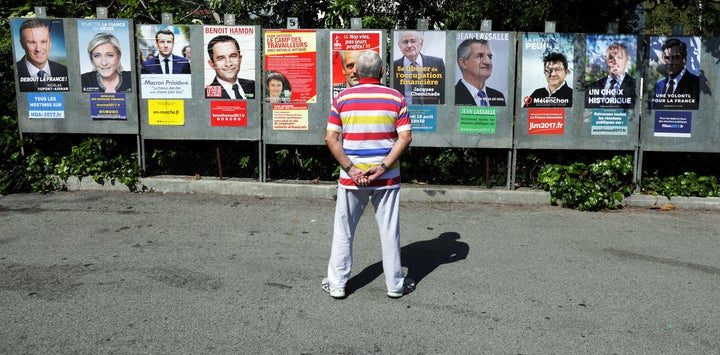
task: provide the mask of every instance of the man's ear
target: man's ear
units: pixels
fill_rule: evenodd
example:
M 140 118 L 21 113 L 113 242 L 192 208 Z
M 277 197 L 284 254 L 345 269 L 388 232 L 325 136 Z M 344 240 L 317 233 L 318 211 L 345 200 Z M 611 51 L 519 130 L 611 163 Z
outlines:
M 459 65 L 461 69 L 466 69 L 467 65 L 466 64 L 466 59 L 464 58 L 458 58 L 458 65 Z

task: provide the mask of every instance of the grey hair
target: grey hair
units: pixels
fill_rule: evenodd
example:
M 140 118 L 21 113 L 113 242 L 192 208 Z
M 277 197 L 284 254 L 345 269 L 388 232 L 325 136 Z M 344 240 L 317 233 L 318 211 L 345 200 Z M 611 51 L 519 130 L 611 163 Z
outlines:
M 471 53 L 470 46 L 473 44 L 478 43 L 482 45 L 485 45 L 489 47 L 489 42 L 484 39 L 479 39 L 472 38 L 464 40 L 458 47 L 457 50 L 457 57 L 458 63 L 461 58 L 464 59 L 468 59 Z
M 360 78 L 374 78 L 381 79 L 384 73 L 384 68 L 383 64 L 382 59 L 378 53 L 372 50 L 364 50 L 360 55 L 357 60 L 356 65 L 358 74 Z

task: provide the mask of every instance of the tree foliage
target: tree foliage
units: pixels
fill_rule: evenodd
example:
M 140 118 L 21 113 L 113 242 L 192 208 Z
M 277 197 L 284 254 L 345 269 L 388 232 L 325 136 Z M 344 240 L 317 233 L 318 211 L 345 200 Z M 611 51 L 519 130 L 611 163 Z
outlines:
M 716 0 L 676 0 L 666 1 L 648 1 L 645 8 L 646 16 L 644 32 L 648 34 L 671 34 L 674 24 L 682 24 L 684 27 L 684 33 L 688 35 L 699 36 L 717 36 L 720 29 L 720 1 Z

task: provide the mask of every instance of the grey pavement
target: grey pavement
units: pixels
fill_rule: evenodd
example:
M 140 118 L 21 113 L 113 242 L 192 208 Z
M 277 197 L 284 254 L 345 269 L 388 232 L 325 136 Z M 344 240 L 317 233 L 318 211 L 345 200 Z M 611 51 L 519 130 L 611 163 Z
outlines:
M 197 181 L 171 177 L 143 181 L 155 192 L 137 193 L 114 191 L 106 186 L 72 186 L 71 191 L 46 194 L 16 194 L 0 197 L 0 354 L 281 354 L 577 354 L 720 354 L 720 210 L 709 208 L 678 208 L 666 211 L 638 205 L 614 212 L 583 212 L 551 206 L 537 191 L 491 191 L 434 187 L 402 187 L 402 260 L 409 276 L 418 280 L 417 291 L 395 301 L 386 297 L 379 257 L 379 242 L 371 210 L 359 224 L 354 251 L 354 270 L 346 300 L 333 300 L 318 287 L 325 274 L 331 236 L 334 186 L 215 181 L 215 191 Z

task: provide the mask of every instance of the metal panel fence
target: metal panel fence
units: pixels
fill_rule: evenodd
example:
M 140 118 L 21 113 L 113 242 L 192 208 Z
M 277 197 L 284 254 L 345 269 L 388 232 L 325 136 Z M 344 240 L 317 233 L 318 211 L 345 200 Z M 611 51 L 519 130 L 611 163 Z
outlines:
M 16 66 L 19 132 L 39 133 L 132 134 L 146 140 L 258 141 L 260 180 L 266 171 L 265 145 L 322 145 L 328 111 L 335 94 L 353 84 L 353 57 L 363 49 L 377 50 L 388 62 L 389 85 L 406 95 L 414 127 L 414 146 L 427 147 L 508 149 L 508 161 L 516 157 L 518 149 L 633 151 L 636 155 L 636 172 L 642 164 L 642 151 L 720 152 L 720 130 L 712 117 L 720 104 L 713 96 L 718 86 L 718 38 L 582 34 L 395 30 L 389 34 L 383 30 L 262 29 L 257 26 L 142 25 L 134 27 L 131 19 L 31 19 L 11 19 Z M 109 88 L 104 85 L 102 70 L 108 66 L 95 55 L 96 43 L 104 44 L 97 34 L 116 38 L 120 83 Z M 47 29 L 49 66 L 49 76 L 31 65 L 35 62 L 23 35 L 45 25 Z M 167 53 L 167 36 L 172 38 L 170 52 L 176 57 L 165 70 L 158 58 Z M 508 165 L 508 187 L 514 179 L 515 161 Z M 221 79 L 236 81 L 238 93 Z M 237 46 L 239 51 L 222 52 L 228 44 Z

